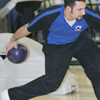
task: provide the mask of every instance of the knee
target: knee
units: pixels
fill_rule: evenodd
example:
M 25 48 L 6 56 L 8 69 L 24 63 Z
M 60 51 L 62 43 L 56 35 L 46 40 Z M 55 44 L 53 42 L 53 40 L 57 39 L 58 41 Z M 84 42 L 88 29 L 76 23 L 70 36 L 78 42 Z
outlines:
M 61 83 L 62 82 L 56 82 L 52 81 L 52 82 L 47 83 L 47 87 L 50 93 L 56 91 L 59 87 Z
M 100 72 L 93 70 L 88 71 L 90 72 L 86 72 L 87 77 L 91 80 L 92 83 L 95 83 L 100 82 Z
M 63 77 L 58 78 L 54 76 L 55 77 L 50 77 L 46 76 L 45 79 L 45 85 L 49 92 L 53 92 L 57 90 L 62 82 L 63 81 Z
M 56 91 L 59 87 L 60 86 L 53 85 L 49 85 L 48 88 L 50 92 L 52 92 Z

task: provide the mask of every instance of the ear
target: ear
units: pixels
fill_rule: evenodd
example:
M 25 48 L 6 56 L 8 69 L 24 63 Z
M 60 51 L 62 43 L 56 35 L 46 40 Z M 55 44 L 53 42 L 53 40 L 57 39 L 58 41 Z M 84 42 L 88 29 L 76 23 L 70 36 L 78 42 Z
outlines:
M 71 12 L 71 7 L 70 6 L 66 6 L 66 8 L 65 8 L 67 12 Z

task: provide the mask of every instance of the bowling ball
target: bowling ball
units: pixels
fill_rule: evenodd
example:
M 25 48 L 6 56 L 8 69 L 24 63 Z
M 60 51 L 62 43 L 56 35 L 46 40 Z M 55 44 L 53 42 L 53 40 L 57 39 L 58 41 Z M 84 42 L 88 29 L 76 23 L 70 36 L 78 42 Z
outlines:
M 17 49 L 13 48 L 8 51 L 7 57 L 9 60 L 10 61 L 13 63 L 17 63 L 15 64 L 19 63 L 22 63 L 24 60 L 25 62 L 25 60 L 27 57 L 28 52 L 26 47 L 25 46 L 21 44 L 17 44 L 18 48 Z

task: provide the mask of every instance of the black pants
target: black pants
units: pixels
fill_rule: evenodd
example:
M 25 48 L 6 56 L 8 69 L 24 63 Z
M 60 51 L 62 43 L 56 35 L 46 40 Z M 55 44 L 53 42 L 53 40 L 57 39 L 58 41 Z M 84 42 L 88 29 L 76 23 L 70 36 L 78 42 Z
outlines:
M 81 33 L 79 37 L 75 42 L 65 45 L 51 45 L 53 44 L 47 45 L 45 44 L 43 48 L 43 51 L 45 55 L 45 75 L 42 76 L 38 78 L 37 79 L 30 82 L 29 83 L 22 86 L 9 89 L 8 91 L 10 98 L 10 100 L 27 100 L 30 98 L 31 98 L 42 95 L 50 93 L 56 90 L 60 85 L 63 80 L 64 77 L 68 68 L 72 57 L 73 57 L 77 58 L 80 63 L 84 69 L 85 72 L 87 76 L 91 81 L 96 95 L 98 99 L 99 100 L 100 100 L 100 50 L 94 41 L 89 37 L 87 31 L 86 33 L 85 31 Z

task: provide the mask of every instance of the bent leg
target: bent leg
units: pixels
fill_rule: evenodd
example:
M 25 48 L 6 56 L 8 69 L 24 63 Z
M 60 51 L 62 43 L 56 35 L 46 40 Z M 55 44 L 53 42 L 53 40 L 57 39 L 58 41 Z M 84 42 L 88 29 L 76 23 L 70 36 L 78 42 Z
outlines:
M 91 81 L 96 95 L 98 99 L 99 100 L 100 100 L 100 49 L 92 39 L 88 38 L 86 38 L 83 47 L 76 53 L 75 53 L 74 57 L 78 59 L 78 60 L 84 69 L 87 76 Z

